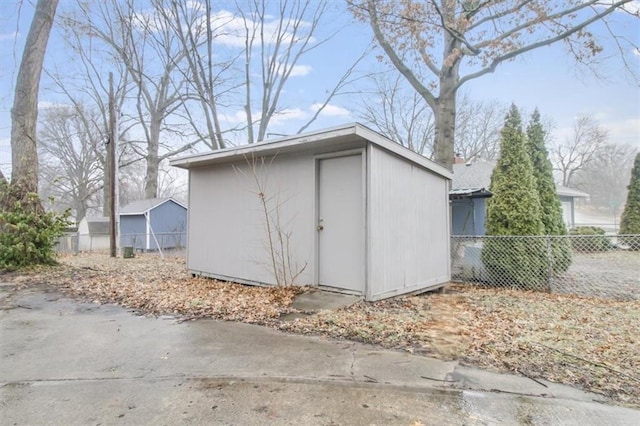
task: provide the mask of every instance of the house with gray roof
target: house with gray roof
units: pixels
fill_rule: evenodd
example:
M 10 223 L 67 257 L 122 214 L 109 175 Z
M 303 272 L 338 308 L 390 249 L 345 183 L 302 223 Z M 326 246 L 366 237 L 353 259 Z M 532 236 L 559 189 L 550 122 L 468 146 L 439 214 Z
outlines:
M 485 235 L 486 203 L 487 198 L 491 197 L 490 187 L 491 175 L 496 164 L 492 161 L 479 159 L 470 162 L 454 164 L 452 185 L 449 195 L 452 219 L 452 235 Z M 588 198 L 589 194 L 574 189 L 556 185 L 556 190 L 562 205 L 564 222 L 569 229 L 575 227 L 575 200 L 579 198 Z
M 157 198 L 134 201 L 122 207 L 119 214 L 120 218 L 120 237 L 121 247 L 131 247 L 143 251 L 186 247 L 187 217 L 187 206 L 172 198 Z

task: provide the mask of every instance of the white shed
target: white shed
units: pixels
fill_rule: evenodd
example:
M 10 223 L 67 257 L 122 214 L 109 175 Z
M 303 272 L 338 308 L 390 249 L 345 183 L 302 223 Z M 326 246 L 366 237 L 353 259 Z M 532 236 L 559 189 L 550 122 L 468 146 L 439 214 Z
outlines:
M 187 267 L 191 273 L 240 283 L 273 285 L 295 279 L 295 284 L 310 285 L 361 295 L 367 300 L 376 300 L 401 294 L 437 288 L 450 280 L 449 235 L 450 225 L 448 195 L 451 172 L 358 123 L 325 130 L 173 160 L 171 165 L 189 170 L 188 252 Z
M 85 251 L 108 250 L 110 246 L 109 221 L 109 217 L 84 217 L 78 224 L 78 251 Z

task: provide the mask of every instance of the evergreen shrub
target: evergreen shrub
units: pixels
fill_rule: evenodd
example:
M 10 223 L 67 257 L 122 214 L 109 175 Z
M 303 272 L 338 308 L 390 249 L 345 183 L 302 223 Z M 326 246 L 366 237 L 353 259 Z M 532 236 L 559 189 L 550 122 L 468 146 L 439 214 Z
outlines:
M 27 207 L 39 202 L 38 194 L 30 193 L 25 201 L 15 201 L 9 206 L 0 211 L 0 271 L 10 271 L 27 266 L 39 264 L 55 264 L 55 244 L 57 239 L 68 225 L 67 219 L 69 212 L 62 214 L 54 212 L 39 212 Z M 1 189 L 3 198 L 10 189 L 8 185 L 3 184 Z
M 539 290 L 547 288 L 548 265 L 546 245 L 543 238 L 517 238 L 517 236 L 541 236 L 544 232 L 544 225 L 541 219 L 541 207 L 534 175 L 532 162 L 525 145 L 525 136 L 522 130 L 520 114 L 516 106 L 512 104 L 501 133 L 500 155 L 491 177 L 490 191 L 494 194 L 487 202 L 486 232 L 488 236 L 495 236 L 500 238 L 487 238 L 484 242 L 481 256 L 488 275 L 489 282 L 494 285 Z
M 626 245 L 633 250 L 640 250 L 640 153 L 638 153 L 635 158 L 629 185 L 627 198 L 621 220 L 620 234 L 636 234 L 632 236 L 625 236 L 621 237 L 621 243 Z
M 570 230 L 570 235 L 576 236 L 570 239 L 574 250 L 578 252 L 588 253 L 591 252 L 600 252 L 610 250 L 612 247 L 611 239 L 605 235 L 605 230 L 601 228 L 592 226 L 580 226 Z

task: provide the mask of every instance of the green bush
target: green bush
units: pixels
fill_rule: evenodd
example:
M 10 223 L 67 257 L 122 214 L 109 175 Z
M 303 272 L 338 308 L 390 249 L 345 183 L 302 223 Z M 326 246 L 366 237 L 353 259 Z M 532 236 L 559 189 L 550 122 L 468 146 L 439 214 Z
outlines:
M 572 247 L 575 251 L 582 252 L 600 252 L 610 250 L 612 247 L 611 239 L 605 235 L 605 230 L 601 228 L 590 226 L 581 226 L 575 228 L 570 231 L 570 235 L 576 236 L 571 238 Z
M 551 246 L 551 261 L 553 272 L 557 274 L 567 271 L 572 261 L 572 246 L 570 241 L 565 237 L 555 238 L 552 236 L 548 236 Z
M 543 238 L 539 237 L 528 238 L 524 237 L 488 237 L 484 242 L 481 257 L 488 274 L 488 280 L 492 285 L 527 290 L 548 290 L 548 282 L 549 268 L 546 243 Z
M 60 236 L 68 225 L 67 219 L 68 212 L 61 214 L 53 212 L 36 212 L 32 209 L 25 208 L 24 203 L 16 200 L 12 205 L 0 212 L 0 270 L 9 271 L 34 264 L 51 264 L 55 263 L 54 257 L 55 253 L 54 248 L 56 238 Z M 37 194 L 27 194 L 27 204 L 32 205 L 39 200 Z
M 621 223 L 620 234 L 635 234 L 621 237 L 620 242 L 633 250 L 640 250 L 640 236 L 635 235 L 640 233 L 640 153 L 638 153 L 635 158 L 630 181 L 628 187 L 628 193 L 627 198 L 622 216 Z
M 491 284 L 501 286 L 511 286 L 522 289 L 543 289 L 547 287 L 545 283 L 548 269 L 546 244 L 542 238 L 525 238 L 529 236 L 542 236 L 545 230 L 541 217 L 541 206 L 532 162 L 526 147 L 526 138 L 523 132 L 520 114 L 516 106 L 512 105 L 506 117 L 504 126 L 501 132 L 500 155 L 491 176 L 490 190 L 494 195 L 487 200 L 486 236 L 499 236 L 499 238 L 488 238 L 484 243 L 481 256 Z
M 553 177 L 553 169 L 545 143 L 547 135 L 542 124 L 540 114 L 536 108 L 527 129 L 527 148 L 532 162 L 534 175 L 536 179 L 537 189 L 541 207 L 541 217 L 544 227 L 544 235 L 566 235 L 567 231 L 564 223 L 561 203 L 558 197 Z M 552 238 L 550 241 L 551 245 L 551 253 L 550 253 L 553 272 L 556 274 L 564 272 L 568 269 L 571 263 L 571 244 L 565 239 Z

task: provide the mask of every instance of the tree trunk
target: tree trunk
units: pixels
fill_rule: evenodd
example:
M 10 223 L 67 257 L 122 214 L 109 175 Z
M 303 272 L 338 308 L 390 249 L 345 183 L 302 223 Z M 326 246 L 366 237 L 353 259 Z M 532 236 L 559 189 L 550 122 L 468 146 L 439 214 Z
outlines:
M 162 119 L 159 119 L 153 114 L 150 119 L 150 127 L 146 161 L 145 190 L 145 198 L 157 198 L 158 194 L 158 183 L 159 157 L 159 146 L 160 128 L 162 123 Z
M 438 163 L 451 170 L 453 162 L 454 152 L 455 119 L 456 103 L 456 92 L 452 90 L 443 92 L 442 91 L 437 103 L 437 107 L 434 111 L 435 125 L 434 156 L 434 160 Z
M 11 142 L 12 154 L 12 177 L 11 184 L 14 188 L 17 197 L 25 200 L 28 193 L 38 193 L 38 161 L 36 139 L 37 109 L 39 85 L 47 45 L 57 6 L 59 0 L 38 0 L 33 20 L 26 41 L 21 64 L 17 78 L 13 107 L 11 112 L 12 120 Z M 42 207 L 39 201 L 31 205 L 37 211 L 41 211 Z
M 434 113 L 435 125 L 434 156 L 434 160 L 452 171 L 455 141 L 456 107 L 457 84 L 459 79 L 459 73 L 460 57 L 457 53 L 460 47 L 460 42 L 446 29 L 443 33 L 444 52 L 442 69 L 439 76 L 439 95 L 435 103 Z M 455 3 L 448 1 L 442 1 L 442 7 L 443 15 L 447 25 L 452 25 L 455 19 Z

